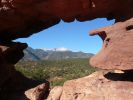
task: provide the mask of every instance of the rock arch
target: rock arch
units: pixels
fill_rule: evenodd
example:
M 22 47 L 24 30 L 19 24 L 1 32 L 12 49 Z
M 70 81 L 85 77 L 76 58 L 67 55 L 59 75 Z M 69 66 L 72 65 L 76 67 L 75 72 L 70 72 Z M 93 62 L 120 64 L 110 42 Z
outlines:
M 96 0 L 1 0 L 0 3 L 0 63 L 0 69 L 1 67 L 0 74 L 0 94 L 2 94 L 2 92 L 17 92 L 19 90 L 23 91 L 29 88 L 29 84 L 25 83 L 23 83 L 23 80 L 29 81 L 29 83 L 36 83 L 24 77 L 19 73 L 15 71 L 14 66 L 23 56 L 23 50 L 28 46 L 24 43 L 16 43 L 12 41 L 18 38 L 20 38 L 27 37 L 51 26 L 55 25 L 59 23 L 61 19 L 65 21 L 66 22 L 71 22 L 75 20 L 75 19 L 79 21 L 84 21 L 91 20 L 96 18 L 100 18 L 104 17 L 108 19 L 116 19 L 116 22 L 120 22 L 113 26 L 95 31 L 91 33 L 92 35 L 101 33 L 101 32 L 108 35 L 109 34 L 114 33 L 108 38 L 110 38 L 109 43 L 111 43 L 113 39 L 118 36 L 121 39 L 121 38 L 125 36 L 125 33 L 128 38 L 124 38 L 124 43 L 129 40 L 129 47 L 131 47 L 133 36 L 131 35 L 132 33 L 132 29 L 133 21 L 132 19 L 123 23 L 119 21 L 124 21 L 128 19 L 132 18 L 133 14 L 132 12 L 133 10 L 133 1 L 131 0 Z M 133 54 L 128 54 L 128 57 L 131 57 L 131 59 L 120 59 L 119 64 L 113 63 L 116 61 L 108 62 L 108 61 L 113 58 L 108 58 L 107 64 L 103 63 L 105 62 L 105 55 L 101 55 L 103 51 L 97 55 L 98 57 L 93 58 L 91 62 L 94 66 L 105 69 L 116 69 L 116 68 L 124 70 L 131 70 L 133 69 L 132 60 L 133 62 L 132 55 Z M 127 51 L 128 50 L 122 48 L 121 51 L 125 52 L 129 52 L 132 53 L 133 48 L 131 48 Z M 115 47 L 117 43 L 121 43 L 123 42 L 118 42 L 115 44 L 111 46 L 108 51 Z M 121 30 L 117 33 L 121 32 L 122 29 L 123 34 L 118 35 L 115 31 L 118 31 L 116 30 Z M 124 54 L 122 53 L 118 53 L 120 58 L 121 57 L 127 57 L 126 55 L 122 56 L 120 56 Z M 99 57 L 103 57 L 104 61 L 99 61 Z M 23 88 L 17 90 L 16 85 L 17 85 Z M 113 56 L 113 54 L 111 55 L 116 58 L 112 59 L 115 60 L 119 56 Z M 122 63 L 123 61 L 128 63 L 125 65 Z M 111 52 L 106 51 L 106 55 Z M 48 83 L 46 81 L 47 87 L 47 91 L 48 89 Z M 9 87 L 13 90 L 9 91 Z M 133 83 L 131 82 L 131 86 L 133 86 Z M 0 98 L 4 99 L 4 97 L 0 97 Z M 105 39 L 104 43 L 107 42 Z M 41 86 L 38 88 L 43 87 L 45 86 Z M 118 49 L 115 50 L 118 52 Z M 126 45 L 123 46 L 126 47 Z M 104 66 L 109 66 L 107 67 Z M 129 66 L 127 67 L 124 66 Z

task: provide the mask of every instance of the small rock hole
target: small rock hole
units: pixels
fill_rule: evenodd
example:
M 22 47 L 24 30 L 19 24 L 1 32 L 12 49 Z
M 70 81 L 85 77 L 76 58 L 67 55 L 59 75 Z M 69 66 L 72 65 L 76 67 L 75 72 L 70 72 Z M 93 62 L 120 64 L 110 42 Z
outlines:
M 109 43 L 110 39 L 111 38 L 106 38 L 105 41 L 105 47 L 107 47 Z
M 131 26 L 127 26 L 126 28 L 127 32 L 128 30 L 132 30 L 133 29 L 133 25 L 129 25 Z
M 110 38 L 108 38 L 104 41 L 109 42 L 110 40 Z

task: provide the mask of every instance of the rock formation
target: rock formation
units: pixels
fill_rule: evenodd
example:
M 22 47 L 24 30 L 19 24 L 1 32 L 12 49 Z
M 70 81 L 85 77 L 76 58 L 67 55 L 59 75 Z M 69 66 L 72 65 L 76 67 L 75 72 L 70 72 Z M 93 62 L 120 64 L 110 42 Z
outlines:
M 129 70 L 133 70 L 133 18 L 130 19 L 125 22 L 119 22 L 111 26 L 105 27 L 106 28 L 97 29 L 91 32 L 90 31 L 90 35 L 99 35 L 103 40 L 103 46 L 101 51 L 95 56 L 90 60 L 90 62 L 92 65 L 93 66 L 104 69 L 110 69 Z
M 44 83 L 34 88 L 30 89 L 26 91 L 25 92 L 26 97 L 30 100 L 40 100 L 47 97 L 47 96 L 49 92 L 49 83 Z M 47 94 L 47 95 L 46 96 L 46 94 Z M 44 96 L 45 96 L 45 97 L 44 98 Z
M 19 43 L 13 42 L 14 39 L 28 37 L 33 34 L 43 30 L 52 26 L 59 23 L 61 19 L 66 22 L 71 22 L 75 20 L 81 21 L 85 21 L 104 17 L 108 19 L 116 19 L 117 24 L 109 27 L 96 30 L 90 33 L 93 35 L 98 34 L 103 39 L 104 43 L 103 49 L 91 60 L 91 64 L 95 67 L 112 70 L 117 69 L 124 70 L 123 78 L 128 80 L 119 80 L 121 79 L 119 75 L 115 75 L 115 78 L 110 74 L 105 75 L 104 73 L 98 72 L 91 76 L 73 81 L 67 82 L 64 85 L 62 90 L 58 88 L 54 90 L 59 91 L 59 94 L 55 94 L 57 99 L 66 100 L 68 99 L 79 100 L 83 97 L 87 100 L 88 98 L 85 97 L 88 96 L 93 100 L 97 99 L 99 96 L 99 100 L 103 100 L 105 99 L 110 100 L 108 97 L 110 92 L 115 97 L 110 99 L 113 100 L 123 100 L 123 98 L 129 98 L 128 100 L 133 97 L 132 90 L 133 84 L 131 78 L 126 76 L 131 76 L 133 72 L 133 67 L 132 60 L 133 62 L 132 54 L 133 46 L 132 48 L 133 30 L 132 32 L 133 26 L 133 19 L 127 21 L 123 23 L 118 21 L 124 21 L 133 17 L 133 0 L 73 0 L 1 0 L 0 3 L 0 63 L 0 79 L 1 77 L 0 86 L 0 100 L 25 100 L 20 97 L 24 97 L 24 91 L 30 90 L 25 94 L 29 97 L 24 99 L 30 98 L 28 94 L 34 94 L 33 92 L 38 88 L 40 83 L 25 77 L 20 73 L 15 70 L 14 66 L 23 56 L 23 50 L 28 46 L 24 43 Z M 41 94 L 45 97 L 48 93 L 50 89 L 43 87 L 42 91 L 46 89 L 47 92 L 43 94 L 37 91 L 35 95 L 39 94 L 37 97 Z M 118 81 L 113 81 L 116 77 Z M 80 84 L 79 80 L 84 80 Z M 53 94 L 48 98 L 53 98 Z M 84 86 L 92 86 L 92 88 Z M 67 91 L 66 87 L 70 89 Z M 98 93 L 100 94 L 94 94 L 94 92 Z M 45 80 L 44 83 L 48 84 Z M 81 86 L 83 88 L 80 90 Z M 115 89 L 110 89 L 113 87 Z M 92 79 L 89 77 L 93 77 Z M 71 84 L 73 88 L 71 88 Z M 100 93 L 101 89 L 102 93 Z M 108 92 L 104 92 L 104 90 Z M 39 85 L 38 87 L 35 86 Z
M 103 71 L 99 71 L 94 73 L 93 74 L 83 78 L 69 81 L 64 84 L 63 89 L 63 91 L 60 100 L 132 100 L 133 96 L 132 91 L 133 93 L 133 82 L 127 81 L 119 81 L 119 79 L 115 81 L 108 79 L 103 75 L 108 75 L 108 72 Z M 120 74 L 119 76 L 116 76 L 116 78 L 121 77 L 121 78 L 125 75 Z M 116 72 L 115 74 L 117 74 Z
M 28 45 L 24 43 L 8 42 L 6 43 L 0 43 L 0 63 L 1 61 L 0 66 L 1 70 L 0 71 L 0 80 L 1 78 L 0 85 L 0 100 L 9 100 L 7 99 L 14 100 L 20 100 L 21 97 L 27 89 L 34 87 L 39 84 L 41 83 L 34 80 L 29 79 L 25 77 L 19 72 L 16 71 L 14 67 L 15 64 L 24 56 L 23 51 L 27 46 Z M 47 81 L 44 81 L 44 83 L 47 83 Z M 49 89 L 46 90 L 49 91 Z M 46 93 L 48 93 L 47 91 Z

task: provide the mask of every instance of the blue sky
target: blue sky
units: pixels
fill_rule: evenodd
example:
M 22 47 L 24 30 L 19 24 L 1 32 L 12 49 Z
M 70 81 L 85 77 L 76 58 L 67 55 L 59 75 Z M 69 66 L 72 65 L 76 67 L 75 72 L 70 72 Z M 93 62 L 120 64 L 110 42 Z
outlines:
M 66 23 L 62 21 L 58 24 L 54 26 L 44 30 L 45 31 L 40 32 L 37 34 L 35 34 L 28 38 L 18 39 L 16 40 L 25 43 L 26 43 L 31 47 L 36 49 L 37 48 L 58 48 L 62 47 L 67 48 L 74 51 L 81 51 L 91 53 L 97 53 L 100 49 L 102 46 L 102 40 L 97 36 L 89 36 L 89 31 L 106 26 L 112 25 L 114 22 L 114 20 L 108 21 L 104 18 L 100 19 L 96 19 L 91 21 L 82 22 L 79 22 L 75 21 L 70 23 Z

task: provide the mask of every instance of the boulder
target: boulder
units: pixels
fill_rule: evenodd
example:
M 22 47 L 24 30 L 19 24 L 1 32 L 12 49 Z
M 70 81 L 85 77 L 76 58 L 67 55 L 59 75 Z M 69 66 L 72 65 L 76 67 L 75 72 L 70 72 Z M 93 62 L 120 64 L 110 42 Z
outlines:
M 47 97 L 49 90 L 49 83 L 44 83 L 42 84 L 37 86 L 33 88 L 26 91 L 25 92 L 26 97 L 30 100 L 42 100 L 42 99 Z

